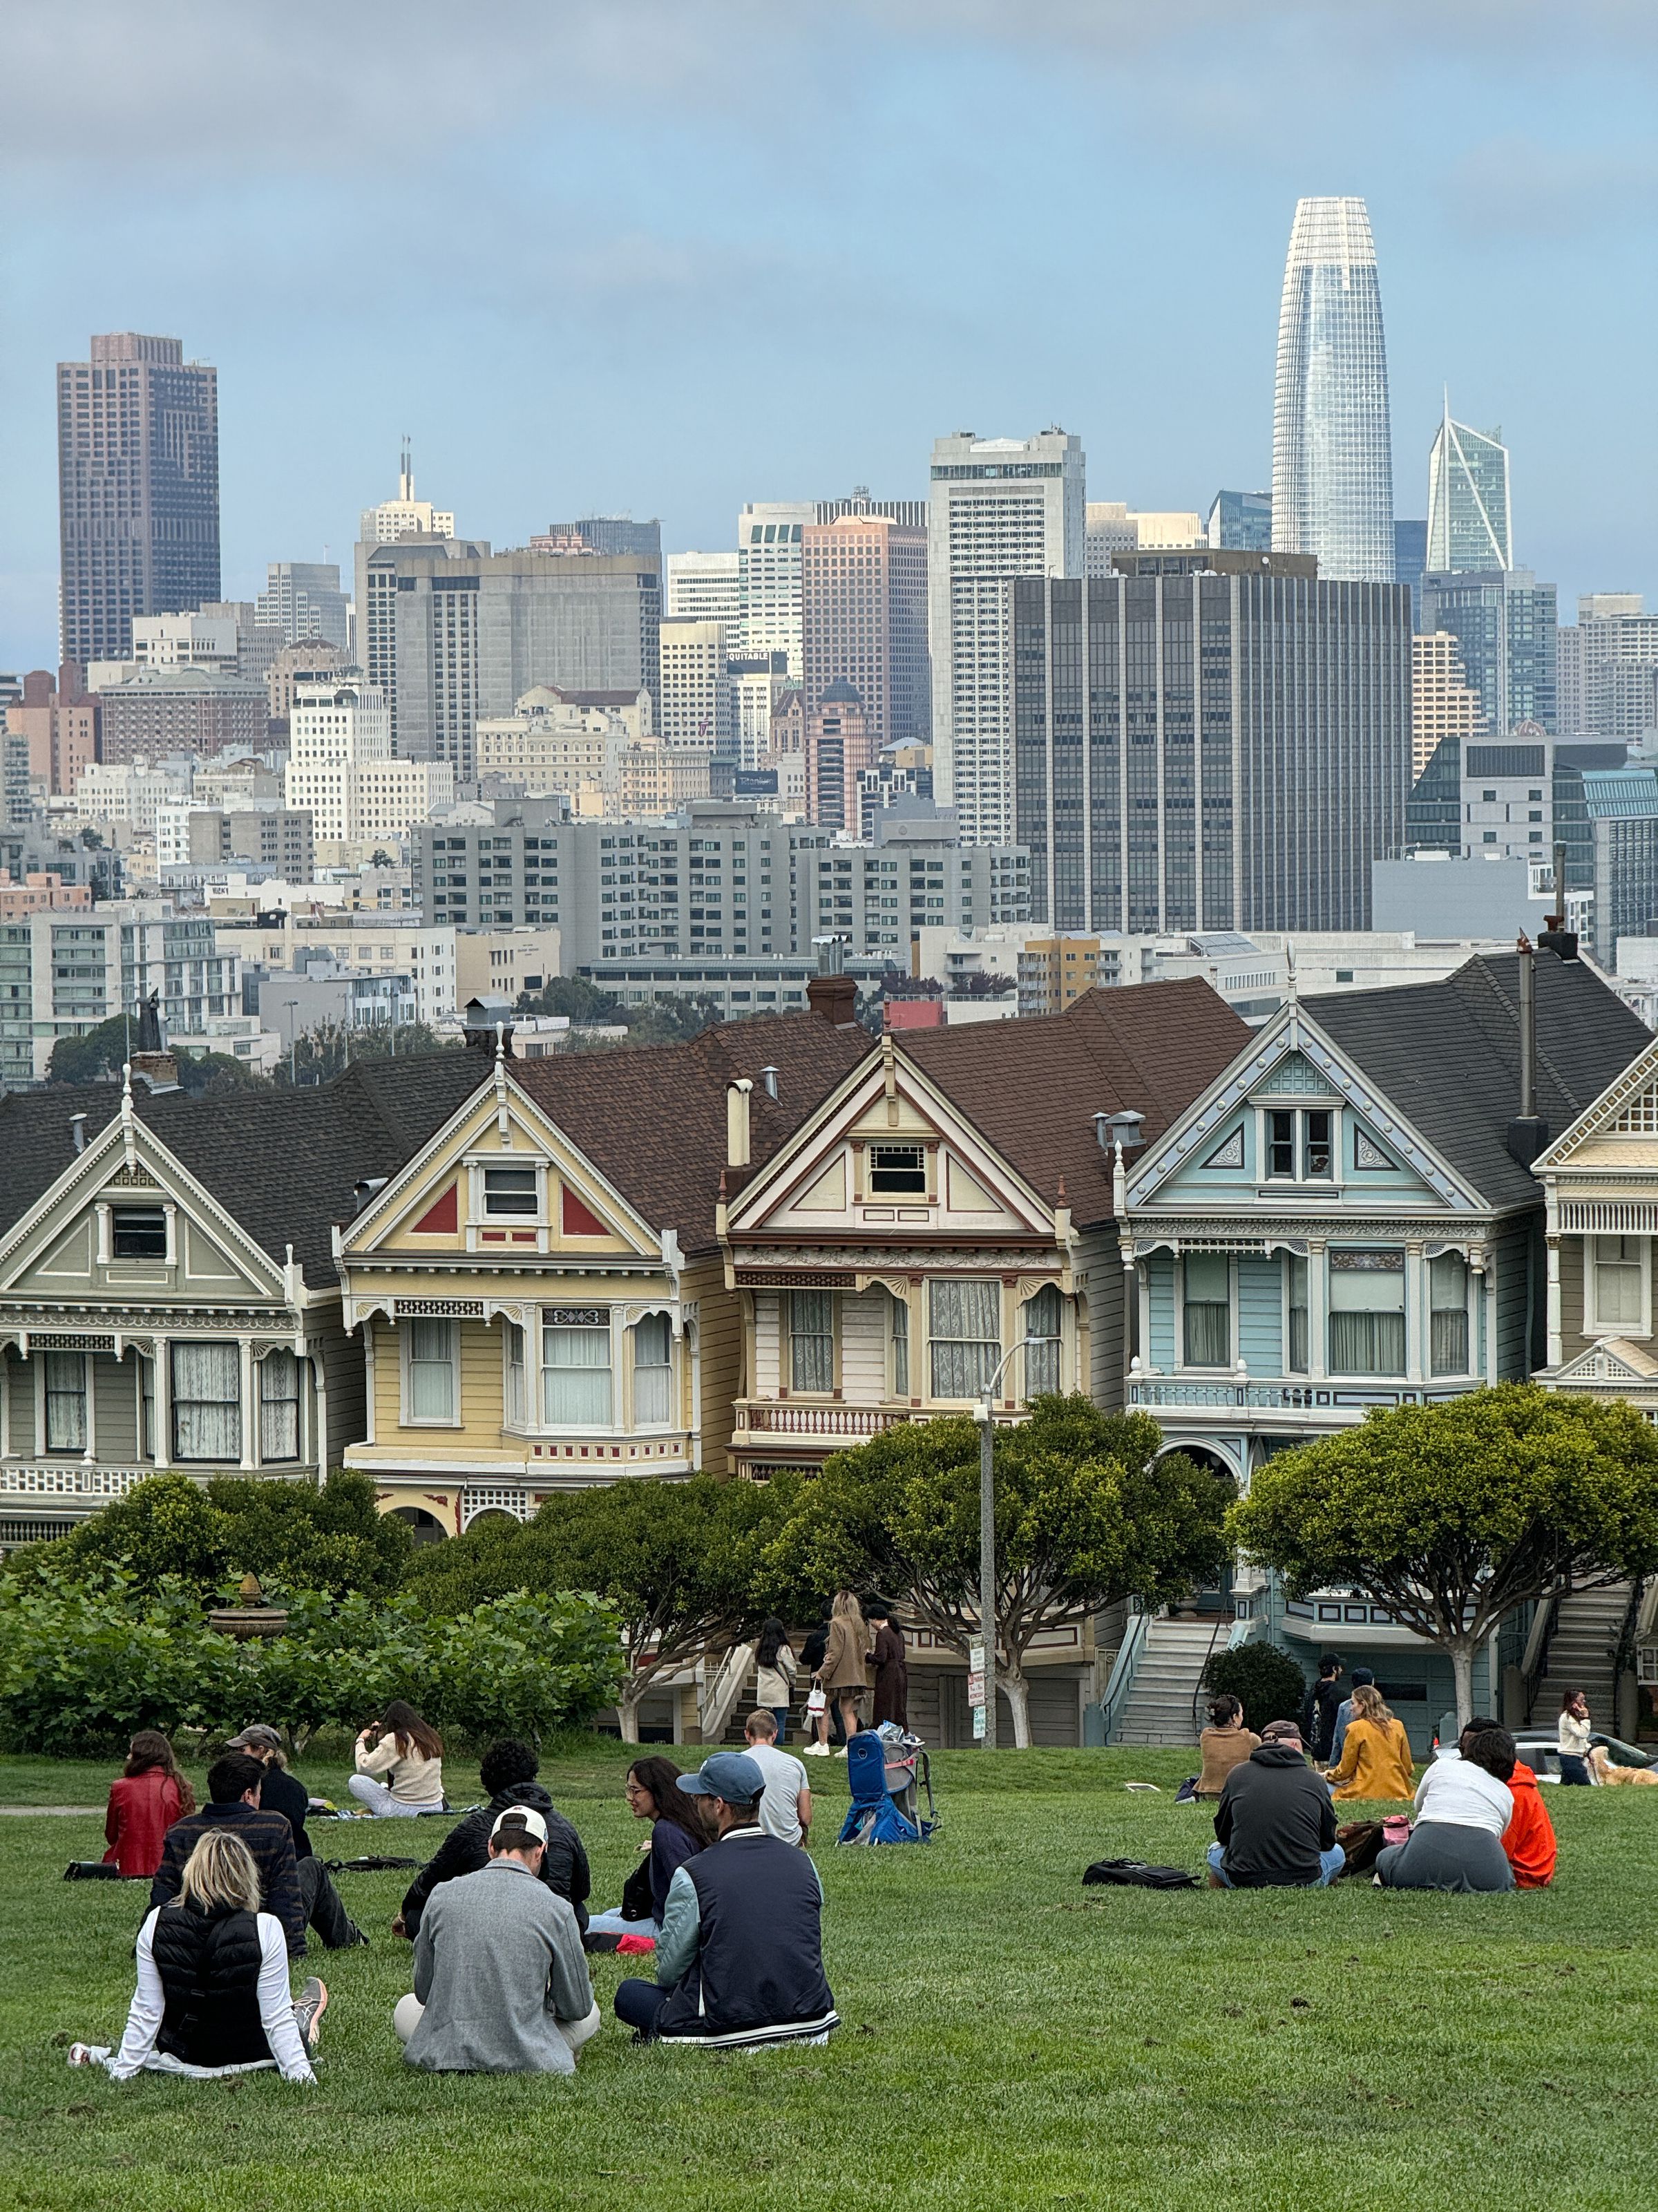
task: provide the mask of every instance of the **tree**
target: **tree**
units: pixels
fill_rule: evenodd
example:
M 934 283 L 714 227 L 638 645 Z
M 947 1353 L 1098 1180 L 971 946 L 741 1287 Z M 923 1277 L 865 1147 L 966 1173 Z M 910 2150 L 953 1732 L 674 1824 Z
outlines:
M 118 1015 L 98 1024 L 78 1035 L 60 1036 L 52 1047 L 46 1079 L 48 1084 L 88 1084 L 118 1077 L 123 1064 L 130 1058 L 130 1024 L 127 1016 Z
M 615 1604 L 629 1670 L 616 1698 L 623 1740 L 638 1741 L 639 1707 L 656 1679 L 730 1638 L 768 1610 L 803 1601 L 786 1577 L 769 1566 L 765 1553 L 794 1497 L 786 1478 L 762 1486 L 697 1476 L 685 1481 L 628 1480 L 549 1498 L 528 1524 L 490 1523 L 442 1545 L 422 1548 L 410 1565 L 410 1585 L 432 1610 L 456 1612 L 522 1590 L 534 1595 L 569 1589 L 591 1590 Z
M 1243 1708 L 1247 1725 L 1258 1731 L 1266 1723 L 1280 1718 L 1298 1722 L 1308 1685 L 1303 1669 L 1288 1654 L 1265 1642 L 1254 1642 L 1215 1652 L 1207 1662 L 1201 1675 L 1204 1687 L 1216 1696 L 1229 1694 L 1236 1697 Z
M 1324 1587 L 1356 1587 L 1451 1658 L 1459 1723 L 1472 1717 L 1473 1656 L 1514 1607 L 1574 1588 L 1593 1588 L 1658 1568 L 1658 1436 L 1627 1402 L 1580 1401 L 1521 1384 L 1502 1384 L 1438 1406 L 1374 1409 L 1361 1425 L 1274 1457 L 1255 1475 L 1249 1496 L 1233 1509 L 1230 1526 L 1238 1548 L 1284 1574 L 1295 1596 Z
M 1108 1603 L 1132 1596 L 1160 1606 L 1219 1572 L 1228 1556 L 1223 1523 L 1235 1486 L 1179 1453 L 1162 1456 L 1158 1426 L 1146 1415 L 1108 1415 L 1078 1395 L 1035 1398 L 1028 1422 L 997 1430 L 994 1443 L 998 1673 L 1011 1711 L 1016 1746 L 1029 1745 L 1028 1655 L 1040 1635 L 1084 1621 Z M 907 1601 L 936 1638 L 964 1656 L 979 1631 L 980 1433 L 971 1418 L 954 1416 L 892 1428 L 866 1445 L 829 1459 L 816 1483 L 805 1486 L 773 1552 L 776 1571 L 823 1587 L 877 1588 Z

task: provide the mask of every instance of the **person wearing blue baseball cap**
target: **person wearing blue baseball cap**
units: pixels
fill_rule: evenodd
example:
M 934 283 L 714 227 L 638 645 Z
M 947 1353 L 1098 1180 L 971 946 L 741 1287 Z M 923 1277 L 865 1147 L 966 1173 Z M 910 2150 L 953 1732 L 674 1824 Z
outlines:
M 821 1942 L 822 1883 L 808 1853 L 768 1833 L 758 1820 L 766 1780 L 757 1763 L 744 1753 L 717 1752 L 677 1783 L 680 1791 L 702 1798 L 718 1840 L 677 1868 L 669 1887 L 656 1952 L 657 1981 L 623 1980 L 614 2000 L 616 2016 L 635 2030 L 635 2040 L 727 2049 L 802 2041 L 823 2043 L 840 2021 L 824 1973 Z

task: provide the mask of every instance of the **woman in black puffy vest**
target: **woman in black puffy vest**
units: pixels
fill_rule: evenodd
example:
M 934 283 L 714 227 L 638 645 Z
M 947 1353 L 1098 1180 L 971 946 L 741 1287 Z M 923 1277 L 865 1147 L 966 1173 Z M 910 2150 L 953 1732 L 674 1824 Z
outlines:
M 114 2079 L 127 2080 L 145 2069 L 206 2079 L 275 2065 L 287 2080 L 314 2083 L 311 2060 L 328 1993 L 319 1980 L 308 1980 L 299 2000 L 290 1999 L 286 1935 L 278 1919 L 261 1911 L 258 1872 L 245 1843 L 224 1828 L 203 1832 L 184 1868 L 179 1897 L 146 1916 L 137 1942 L 137 1983 L 120 2049 L 76 2043 L 69 2054 L 71 2065 L 104 2064 Z

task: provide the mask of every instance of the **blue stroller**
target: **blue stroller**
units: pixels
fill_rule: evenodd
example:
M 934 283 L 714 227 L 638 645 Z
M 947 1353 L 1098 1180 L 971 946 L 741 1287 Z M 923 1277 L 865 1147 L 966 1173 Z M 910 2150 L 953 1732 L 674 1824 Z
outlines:
M 847 1746 L 847 1771 L 853 1800 L 836 1842 L 875 1844 L 925 1843 L 930 1841 L 938 1824 L 926 1754 L 919 1738 L 885 1722 L 878 1728 L 859 1732 Z M 919 1812 L 918 1790 L 925 1790 L 927 1810 L 926 1818 Z

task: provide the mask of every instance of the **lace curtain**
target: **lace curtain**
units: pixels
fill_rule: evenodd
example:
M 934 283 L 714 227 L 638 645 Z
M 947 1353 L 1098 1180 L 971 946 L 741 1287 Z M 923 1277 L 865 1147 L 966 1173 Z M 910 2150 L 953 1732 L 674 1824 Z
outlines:
M 1028 1397 L 1059 1392 L 1061 1313 L 1060 1293 L 1056 1286 L 1048 1284 L 1037 1292 L 1025 1305 L 1024 1395 Z
M 180 1461 L 240 1463 L 241 1450 L 240 1348 L 234 1343 L 174 1344 L 171 1351 L 175 1456 Z
M 1000 1285 L 993 1281 L 934 1280 L 929 1286 L 932 1398 L 963 1400 L 982 1396 L 1000 1358 Z
M 671 1331 L 668 1315 L 659 1314 L 643 1316 L 634 1328 L 635 1422 L 639 1426 L 667 1425 L 672 1419 Z
M 278 1349 L 267 1353 L 259 1368 L 260 1459 L 264 1464 L 296 1460 L 299 1456 L 299 1366 L 292 1350 Z
M 544 1420 L 550 1427 L 608 1425 L 611 1419 L 610 1333 L 609 1328 L 548 1324 L 543 1329 L 543 1385 Z

